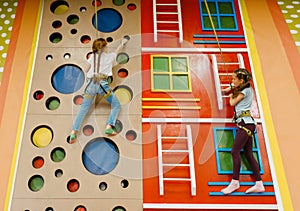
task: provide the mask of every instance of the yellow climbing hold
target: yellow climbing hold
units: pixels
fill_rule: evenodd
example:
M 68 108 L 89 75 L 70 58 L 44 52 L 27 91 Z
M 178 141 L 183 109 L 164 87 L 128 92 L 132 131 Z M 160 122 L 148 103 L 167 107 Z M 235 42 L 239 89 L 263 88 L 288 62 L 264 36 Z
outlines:
M 34 132 L 32 136 L 32 141 L 34 145 L 41 148 L 44 147 L 48 146 L 52 140 L 52 132 L 49 128 L 45 127 L 41 127 L 34 131 Z

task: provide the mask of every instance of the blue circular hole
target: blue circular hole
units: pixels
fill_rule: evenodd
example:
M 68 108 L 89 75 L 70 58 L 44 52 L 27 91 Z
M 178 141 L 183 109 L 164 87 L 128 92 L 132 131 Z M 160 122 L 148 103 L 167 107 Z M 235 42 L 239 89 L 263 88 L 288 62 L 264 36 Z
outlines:
M 51 81 L 53 88 L 60 93 L 65 94 L 70 94 L 75 92 L 79 90 L 82 86 L 84 82 L 84 74 L 80 68 L 77 66 L 68 64 L 66 65 L 61 66 L 55 70 L 52 76 Z
M 82 160 L 85 167 L 90 173 L 97 175 L 102 175 L 110 173 L 116 166 L 118 164 L 119 158 L 119 150 L 117 146 L 113 141 L 109 139 L 104 137 L 105 138 L 99 137 L 101 138 L 96 138 L 90 141 L 84 148 L 82 155 Z
M 121 25 L 122 23 L 122 18 L 121 14 L 117 11 L 113 9 L 109 8 L 104 8 L 106 9 L 102 9 L 97 12 L 97 27 L 96 24 L 96 19 L 94 14 L 92 21 L 93 21 L 93 26 L 99 31 L 108 33 L 116 31 Z

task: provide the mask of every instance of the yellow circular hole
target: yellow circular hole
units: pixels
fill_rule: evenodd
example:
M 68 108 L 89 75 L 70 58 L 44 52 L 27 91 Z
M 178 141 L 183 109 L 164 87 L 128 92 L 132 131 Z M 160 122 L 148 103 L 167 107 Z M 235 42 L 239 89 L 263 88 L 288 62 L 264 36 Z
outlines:
M 32 136 L 32 141 L 34 145 L 41 148 L 44 147 L 48 146 L 52 140 L 53 136 L 53 134 L 50 128 L 49 128 L 45 126 L 41 126 L 43 127 L 39 127 L 34 130 Z
M 114 91 L 114 93 L 118 99 L 121 105 L 124 105 L 128 103 L 132 100 L 132 94 L 133 96 L 131 89 L 129 87 L 125 86 L 119 86 L 121 87 L 117 87 Z
M 59 15 L 59 14 L 63 14 L 67 12 L 69 8 L 67 5 L 60 5 L 56 7 L 54 11 L 54 14 Z

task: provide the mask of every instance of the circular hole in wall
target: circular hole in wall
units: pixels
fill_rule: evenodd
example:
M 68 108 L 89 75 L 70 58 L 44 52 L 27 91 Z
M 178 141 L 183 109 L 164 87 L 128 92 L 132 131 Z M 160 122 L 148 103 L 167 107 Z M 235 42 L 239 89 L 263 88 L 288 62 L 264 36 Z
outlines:
M 131 130 L 129 130 L 128 132 L 127 130 L 125 137 L 126 135 L 126 139 L 130 141 L 134 141 L 136 138 L 137 137 L 137 133 L 135 131 Z
M 131 3 L 127 5 L 127 8 L 131 11 L 135 10 L 136 9 L 136 5 L 132 3 Z
M 101 191 L 105 191 L 107 188 L 107 183 L 106 182 L 102 182 L 99 184 L 99 188 Z
M 60 0 L 53 2 L 50 7 L 51 12 L 57 15 L 66 13 L 67 12 L 69 8 L 69 4 L 65 1 Z
M 122 85 L 115 87 L 113 91 L 114 91 L 114 93 L 120 102 L 121 105 L 124 105 L 128 103 L 132 100 L 133 94 L 132 90 L 127 86 L 125 85 Z
M 53 138 L 53 132 L 51 128 L 47 126 L 43 125 L 37 127 L 32 131 L 31 136 L 31 140 L 34 145 L 40 148 L 45 147 L 49 145 Z
M 118 76 L 121 78 L 126 78 L 128 75 L 128 70 L 124 68 L 122 68 L 118 70 Z
M 101 0 L 94 0 L 92 3 L 93 6 L 95 6 L 95 2 L 97 7 L 98 7 L 102 5 L 102 4 Z
M 121 186 L 122 188 L 126 188 L 130 185 L 129 184 L 128 180 L 125 180 L 125 179 L 121 181 Z
M 126 209 L 125 208 L 121 206 L 118 206 L 112 209 L 114 210 L 111 211 L 126 211 Z
M 75 34 L 77 34 L 77 29 L 71 29 L 70 33 L 74 35 Z
M 44 180 L 42 176 L 39 175 L 35 175 L 31 177 L 28 182 L 28 186 L 30 190 L 36 192 L 42 189 L 42 188 L 44 184 Z
M 96 15 L 97 15 L 97 27 L 96 24 L 96 20 L 95 15 L 93 16 L 92 21 L 94 27 L 101 32 L 108 33 L 116 31 L 121 25 L 123 20 L 121 14 L 117 11 L 111 8 L 106 8 L 98 11 Z
M 80 12 L 86 12 L 87 10 L 87 8 L 85 7 L 81 7 L 80 10 Z
M 84 82 L 84 75 L 80 68 L 78 66 L 71 64 L 65 64 L 67 65 L 63 65 L 56 69 L 52 75 L 51 81 L 52 83 L 53 88 L 60 93 L 64 94 L 68 94 L 73 93 L 79 90 L 83 84 Z
M 124 64 L 128 63 L 129 59 L 129 57 L 127 53 L 122 52 L 118 54 L 116 60 L 119 64 Z
M 35 100 L 41 100 L 44 96 L 44 92 L 40 90 L 38 90 L 34 92 L 33 97 Z
M 56 148 L 51 151 L 51 160 L 55 162 L 62 162 L 60 161 L 64 160 L 66 153 L 65 155 L 65 150 L 63 148 L 59 147 Z
M 102 175 L 106 174 L 110 172 L 115 168 L 118 163 L 119 159 L 119 150 L 117 146 L 113 141 L 108 138 L 104 137 L 100 137 L 92 140 L 84 147 L 82 155 L 82 161 L 86 169 L 91 173 L 97 175 Z
M 46 58 L 46 60 L 52 60 L 53 58 L 53 56 L 51 55 L 47 55 Z
M 77 206 L 74 210 L 75 211 L 87 211 L 87 209 L 82 205 Z
M 108 76 L 107 81 L 108 84 L 111 84 L 113 81 L 113 76 Z
M 58 20 L 52 22 L 52 26 L 54 29 L 58 29 L 61 28 L 62 24 L 62 22 Z
M 88 52 L 90 53 L 87 53 L 86 57 L 87 61 L 93 53 L 92 52 Z
M 107 36 L 106 41 L 109 43 L 113 42 L 113 38 L 112 37 L 108 37 Z
M 51 207 L 48 207 L 44 210 L 47 211 L 53 211 L 55 210 Z
M 53 43 L 59 43 L 62 39 L 62 35 L 60 33 L 56 32 L 54 33 L 52 33 L 49 38 L 49 40 Z
M 71 54 L 69 53 L 65 53 L 63 57 L 66 59 L 70 59 L 71 58 Z
M 44 164 L 44 160 L 43 157 L 39 156 L 38 156 L 34 158 L 32 162 L 33 167 L 37 169 L 42 168 Z
M 63 175 L 63 171 L 61 169 L 57 169 L 55 172 L 55 177 L 59 178 L 60 177 Z
M 82 42 L 80 43 L 87 44 L 91 41 L 91 37 L 87 35 L 83 35 L 80 40 Z
M 74 192 L 78 191 L 80 185 L 78 180 L 74 179 L 70 179 L 72 180 L 69 180 L 67 184 L 67 188 L 70 192 Z
M 48 110 L 54 110 L 58 109 L 60 105 L 60 101 L 59 98 L 53 96 L 53 97 L 48 98 L 46 101 L 46 106 Z
M 83 133 L 85 136 L 89 136 L 93 134 L 94 132 L 94 127 L 91 125 L 85 125 L 83 128 Z
M 113 0 L 113 4 L 117 6 L 120 6 L 124 4 L 125 2 L 125 0 Z
M 81 95 L 76 95 L 73 99 L 73 103 L 76 105 L 81 105 L 83 101 L 83 96 Z
M 73 14 L 71 16 L 70 14 L 67 18 L 67 22 L 70 24 L 74 24 L 78 23 L 79 19 L 79 17 L 77 15 Z

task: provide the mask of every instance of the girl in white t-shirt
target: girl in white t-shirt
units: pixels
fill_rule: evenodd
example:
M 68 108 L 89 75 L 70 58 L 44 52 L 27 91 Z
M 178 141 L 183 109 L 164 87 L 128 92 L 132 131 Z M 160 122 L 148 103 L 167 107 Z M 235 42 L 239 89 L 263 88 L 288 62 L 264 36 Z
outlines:
M 233 174 L 232 179 L 229 185 L 225 188 L 220 191 L 225 194 L 229 194 L 235 191 L 240 187 L 239 182 L 240 169 L 241 165 L 241 160 L 240 151 L 244 148 L 244 154 L 248 161 L 252 169 L 255 180 L 255 185 L 252 187 L 246 190 L 246 193 L 259 192 L 263 192 L 265 189 L 261 177 L 258 164 L 253 155 L 252 149 L 253 147 L 252 138 L 256 127 L 256 123 L 252 117 L 250 113 L 253 97 L 253 91 L 250 84 L 250 80 L 252 80 L 251 74 L 245 69 L 240 68 L 240 69 L 235 70 L 232 76 L 232 85 L 223 91 L 227 92 L 233 89 L 233 93 L 229 95 L 230 99 L 229 102 L 231 106 L 234 106 L 235 114 L 234 119 L 237 124 L 238 128 L 231 152 L 232 156 L 233 164 Z
M 75 141 L 77 137 L 77 133 L 79 130 L 83 120 L 89 110 L 92 103 L 96 95 L 99 94 L 105 98 L 109 102 L 111 106 L 111 111 L 108 118 L 105 133 L 109 135 L 117 135 L 113 128 L 115 125 L 118 115 L 120 111 L 120 105 L 119 101 L 115 95 L 112 91 L 109 85 L 107 80 L 109 76 L 112 76 L 112 69 L 116 59 L 117 54 L 129 40 L 129 36 L 125 36 L 122 40 L 120 44 L 114 52 L 107 52 L 107 42 L 104 38 L 99 38 L 94 41 L 92 47 L 92 54 L 88 60 L 86 67 L 84 69 L 87 74 L 88 83 L 85 89 L 84 98 L 79 111 L 74 122 L 70 136 L 70 141 L 71 143 Z

